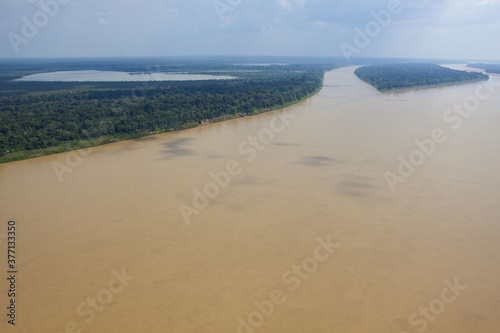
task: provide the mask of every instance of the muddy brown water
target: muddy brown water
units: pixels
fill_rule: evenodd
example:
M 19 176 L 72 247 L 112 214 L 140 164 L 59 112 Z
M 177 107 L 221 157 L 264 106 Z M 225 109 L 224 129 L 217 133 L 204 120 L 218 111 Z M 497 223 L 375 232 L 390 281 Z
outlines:
M 324 89 L 314 97 L 284 110 L 96 148 L 82 156 L 71 153 L 0 165 L 0 241 L 2 332 L 325 332 L 500 332 L 500 277 L 500 75 L 485 83 L 471 83 L 382 94 L 356 78 L 351 67 L 326 73 Z M 6 279 L 7 221 L 16 220 L 16 326 L 7 324 L 8 283 Z M 465 103 L 471 114 L 450 113 Z M 394 192 L 385 177 L 391 172 Z M 430 143 L 434 133 L 439 142 Z

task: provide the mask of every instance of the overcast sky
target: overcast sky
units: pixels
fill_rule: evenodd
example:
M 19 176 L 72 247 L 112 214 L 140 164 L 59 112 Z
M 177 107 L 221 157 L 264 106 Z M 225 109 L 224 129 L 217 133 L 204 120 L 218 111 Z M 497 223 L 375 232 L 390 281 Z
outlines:
M 165 0 L 0 0 L 0 58 L 38 57 L 138 56 L 229 55 L 343 56 L 342 48 L 358 56 L 500 60 L 500 0 L 401 0 L 401 8 L 388 4 L 396 0 Z M 391 17 L 382 16 L 382 24 L 376 23 L 371 11 L 389 13 Z M 359 31 L 369 27 L 369 36 L 359 37 Z

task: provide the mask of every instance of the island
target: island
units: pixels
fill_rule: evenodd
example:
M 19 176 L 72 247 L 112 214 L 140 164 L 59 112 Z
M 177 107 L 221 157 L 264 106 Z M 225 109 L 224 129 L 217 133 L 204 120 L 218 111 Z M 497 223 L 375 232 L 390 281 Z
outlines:
M 333 69 L 336 65 L 311 62 L 298 63 L 280 59 L 242 59 L 166 58 L 162 59 L 126 59 L 94 60 L 79 59 L 62 61 L 30 60 L 7 60 L 0 62 L 0 163 L 19 160 L 86 148 L 127 139 L 133 139 L 155 134 L 190 128 L 224 120 L 253 115 L 286 107 L 312 96 L 322 88 L 324 72 Z M 24 77 L 72 77 L 79 74 L 86 75 L 92 74 L 93 80 L 109 75 L 130 77 L 127 73 L 141 74 L 136 76 L 138 80 L 146 74 L 155 78 L 171 75 L 182 76 L 190 75 L 187 81 L 129 81 L 119 82 L 75 81 L 67 82 L 18 80 Z M 203 79 L 197 81 L 191 80 L 193 76 Z
M 482 73 L 462 71 L 446 68 L 436 64 L 424 63 L 396 63 L 392 64 L 384 64 L 360 67 L 354 71 L 357 77 L 371 85 L 381 92 L 413 88 L 417 87 L 447 84 L 460 82 L 488 80 L 489 76 Z
M 488 73 L 495 74 L 500 74 L 500 64 L 493 64 L 475 63 L 470 63 L 472 64 L 468 64 L 467 67 L 472 68 L 480 69 L 484 70 Z

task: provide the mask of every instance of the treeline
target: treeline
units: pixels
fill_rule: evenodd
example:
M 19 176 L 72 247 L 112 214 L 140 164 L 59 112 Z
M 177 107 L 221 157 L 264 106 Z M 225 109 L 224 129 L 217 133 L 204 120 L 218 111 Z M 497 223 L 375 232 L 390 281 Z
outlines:
M 485 70 L 488 73 L 500 74 L 500 64 L 490 64 L 478 63 L 474 63 L 472 64 L 468 64 L 467 67 L 481 69 Z
M 398 64 L 390 64 L 367 66 L 358 68 L 355 73 L 360 79 L 370 84 L 380 91 L 385 91 L 403 89 L 424 86 L 478 80 L 486 80 L 490 77 L 482 73 L 478 73 L 454 70 L 434 64 L 420 63 L 400 63 Z
M 104 137 L 138 137 L 154 132 L 162 132 L 194 126 L 209 119 L 225 116 L 241 116 L 272 109 L 298 101 L 321 88 L 324 70 L 318 67 L 308 71 L 278 71 L 251 73 L 242 79 L 223 81 L 135 82 L 111 83 L 49 83 L 5 82 L 0 99 L 0 157 L 15 152 L 35 150 L 58 146 L 65 143 Z M 32 91 L 28 93 L 18 93 L 21 91 Z

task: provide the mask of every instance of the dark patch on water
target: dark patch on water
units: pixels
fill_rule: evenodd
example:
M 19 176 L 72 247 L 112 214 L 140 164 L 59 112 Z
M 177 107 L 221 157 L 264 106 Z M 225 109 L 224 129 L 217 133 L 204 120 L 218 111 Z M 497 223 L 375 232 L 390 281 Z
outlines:
M 184 156 L 188 156 L 193 155 L 196 153 L 188 147 L 194 139 L 190 138 L 180 138 L 163 144 L 164 148 L 163 153 L 167 154 L 165 157 L 169 159 Z
M 366 197 L 370 196 L 375 188 L 366 177 L 350 177 L 349 179 L 339 182 L 337 187 L 342 194 L 353 197 L 359 198 Z
M 332 165 L 341 163 L 342 162 L 332 157 L 317 155 L 319 156 L 306 156 L 299 160 L 298 163 L 299 164 L 318 167 L 325 166 L 330 166 Z

